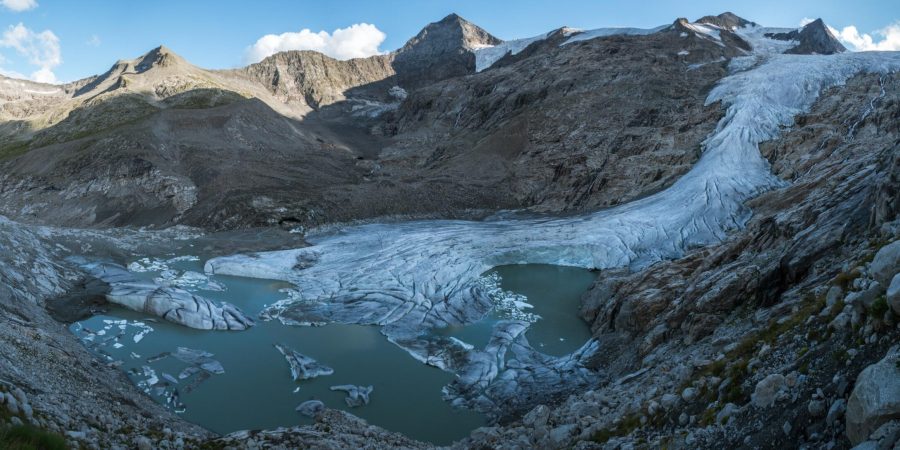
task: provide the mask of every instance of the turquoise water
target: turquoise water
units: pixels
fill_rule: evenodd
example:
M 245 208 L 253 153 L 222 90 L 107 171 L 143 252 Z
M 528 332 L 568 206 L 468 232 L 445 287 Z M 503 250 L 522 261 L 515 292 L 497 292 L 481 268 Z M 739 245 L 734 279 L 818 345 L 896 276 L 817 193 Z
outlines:
M 581 297 L 596 279 L 596 273 L 582 268 L 539 264 L 499 266 L 490 271 L 499 274 L 501 278 L 500 288 L 525 296 L 529 304 L 534 306 L 526 311 L 540 316 L 540 320 L 531 325 L 525 334 L 534 349 L 553 356 L 563 356 L 580 348 L 591 336 L 589 327 L 578 315 Z M 482 321 L 462 327 L 451 327 L 434 331 L 439 334 L 455 337 L 483 349 L 490 337 L 493 325 L 500 319 L 497 314 L 491 313 Z
M 72 326 L 73 332 L 85 337 L 84 327 L 103 336 L 94 336 L 93 342 L 109 339 L 108 343 L 93 348 L 113 361 L 122 361 L 121 366 L 138 386 L 163 404 L 177 390 L 179 398 L 171 404 L 184 418 L 219 433 L 311 423 L 309 419 L 294 411 L 298 404 L 310 399 L 322 400 L 328 407 L 347 410 L 373 424 L 436 444 L 448 444 L 484 424 L 484 416 L 472 411 L 455 409 L 441 399 L 441 388 L 452 380 L 453 375 L 418 362 L 401 349 L 388 342 L 377 327 L 335 324 L 319 327 L 288 327 L 276 321 L 260 321 L 248 331 L 224 332 L 194 330 L 119 308 L 113 308 L 105 315 L 95 316 Z M 553 355 L 562 355 L 579 347 L 590 337 L 588 327 L 577 315 L 579 298 L 594 279 L 595 275 L 582 269 L 534 265 L 496 268 L 503 278 L 502 287 L 528 296 L 534 312 L 542 317 L 526 334 L 534 347 Z M 232 303 L 253 317 L 267 305 L 287 297 L 280 289 L 290 287 L 282 282 L 222 276 L 215 276 L 214 281 L 225 287 L 224 291 L 192 288 L 205 297 Z M 179 373 L 190 365 L 169 356 L 153 361 L 152 356 L 174 351 L 178 346 L 209 352 L 224 368 L 224 374 L 214 374 L 191 389 L 199 375 L 178 379 Z M 282 343 L 333 368 L 334 374 L 309 380 L 293 381 L 285 358 L 272 346 L 276 343 Z M 490 316 L 475 325 L 437 332 L 456 336 L 481 348 L 486 343 L 496 317 Z M 344 402 L 345 394 L 328 389 L 339 384 L 372 385 L 371 404 L 351 409 Z M 179 261 L 169 264 L 170 269 L 202 271 L 201 261 Z M 153 370 L 153 376 L 162 383 L 148 388 L 144 365 Z M 153 329 L 135 343 L 135 338 L 147 325 Z M 159 270 L 139 274 L 151 279 L 160 274 Z

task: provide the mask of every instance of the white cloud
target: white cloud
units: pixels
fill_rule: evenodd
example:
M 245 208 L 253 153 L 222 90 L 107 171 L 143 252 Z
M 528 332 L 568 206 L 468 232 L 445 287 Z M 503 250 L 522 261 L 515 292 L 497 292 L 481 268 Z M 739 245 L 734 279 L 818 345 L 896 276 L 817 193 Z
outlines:
M 17 25 L 8 27 L 0 37 L 0 47 L 13 49 L 19 54 L 25 57 L 30 64 L 40 68 L 31 74 L 31 78 L 37 81 L 52 83 L 57 81 L 52 69 L 62 63 L 60 46 L 58 37 L 51 30 L 45 30 L 41 32 L 35 32 L 20 23 Z
M 849 49 L 853 51 L 900 51 L 900 21 L 876 31 L 871 34 L 863 33 L 859 33 L 858 29 L 853 25 L 845 27 L 840 31 L 829 26 L 829 30 Z M 873 35 L 881 37 L 877 42 Z
M 98 47 L 103 43 L 98 35 L 94 34 L 84 43 L 89 46 L 94 47 Z
M 816 20 L 808 17 L 804 17 L 800 22 L 798 26 L 803 27 L 808 24 L 815 21 Z
M 246 50 L 245 55 L 246 62 L 257 62 L 277 52 L 292 50 L 311 50 L 318 51 L 334 58 L 342 60 L 370 56 L 381 53 L 378 48 L 385 39 L 386 34 L 370 24 L 361 23 L 337 30 L 330 34 L 324 30 L 315 33 L 308 29 L 304 29 L 299 32 L 289 32 L 278 35 L 270 34 L 262 37 Z
M 11 78 L 21 79 L 25 79 L 28 78 L 27 76 L 18 72 L 10 70 L 2 69 L 4 68 L 0 67 L 0 75 L 5 76 Z
M 4 7 L 8 9 L 13 11 L 20 12 L 36 8 L 38 4 L 36 0 L 0 0 L 0 4 Z

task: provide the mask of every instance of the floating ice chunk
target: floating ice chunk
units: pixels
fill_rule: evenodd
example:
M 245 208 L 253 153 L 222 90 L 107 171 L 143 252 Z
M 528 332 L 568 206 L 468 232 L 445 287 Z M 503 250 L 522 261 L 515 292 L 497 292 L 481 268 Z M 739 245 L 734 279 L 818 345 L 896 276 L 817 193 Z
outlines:
M 314 378 L 320 376 L 326 376 L 334 373 L 333 369 L 323 364 L 319 363 L 313 359 L 298 352 L 282 344 L 275 344 L 275 348 L 284 356 L 290 367 L 291 373 L 293 380 L 304 380 Z
M 201 368 L 194 366 L 190 366 L 182 370 L 178 377 L 180 379 L 186 379 L 195 374 L 201 372 Z
M 92 275 L 110 285 L 110 291 L 105 295 L 109 301 L 133 310 L 154 314 L 169 321 L 193 328 L 211 330 L 243 330 L 252 326 L 255 322 L 229 303 L 220 304 L 178 288 L 162 286 L 152 282 L 140 280 L 123 267 L 108 263 L 91 263 L 84 266 Z M 206 275 L 196 274 L 203 277 Z
M 170 374 L 163 372 L 162 375 L 163 379 L 164 379 L 173 384 L 179 384 L 179 382 L 175 377 Z
M 310 417 L 314 417 L 325 409 L 324 403 L 318 400 L 309 400 L 300 404 L 295 410 L 306 416 Z
M 373 390 L 373 386 L 339 385 L 335 386 L 331 386 L 329 390 L 336 391 L 343 391 L 347 393 L 347 397 L 345 399 L 346 404 L 350 407 L 357 407 L 369 404 L 370 399 L 370 395 Z
M 198 367 L 203 370 L 211 373 L 220 374 L 224 373 L 224 369 L 220 362 L 212 358 L 214 354 L 201 350 L 197 350 L 184 347 L 178 347 L 175 352 L 170 355 L 181 361 Z

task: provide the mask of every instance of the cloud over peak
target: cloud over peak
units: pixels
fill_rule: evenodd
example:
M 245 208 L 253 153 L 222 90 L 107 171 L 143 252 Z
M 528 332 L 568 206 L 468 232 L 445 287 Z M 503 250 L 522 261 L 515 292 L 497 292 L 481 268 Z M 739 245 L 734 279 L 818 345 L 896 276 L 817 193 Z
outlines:
M 847 26 L 840 30 L 830 26 L 828 28 L 836 38 L 849 49 L 853 51 L 900 51 L 900 20 L 874 32 L 872 34 L 862 33 L 853 25 Z M 801 27 L 813 21 L 813 19 L 807 18 L 803 18 L 800 23 Z M 878 41 L 873 35 L 881 38 Z
M 36 8 L 38 4 L 36 0 L 0 0 L 0 3 L 3 7 L 12 11 L 19 12 L 25 11 Z
M 245 53 L 245 62 L 252 63 L 259 61 L 278 52 L 293 50 L 311 50 L 320 52 L 336 59 L 342 60 L 372 56 L 381 53 L 378 48 L 385 39 L 386 34 L 373 25 L 365 23 L 358 23 L 345 28 L 340 28 L 329 34 L 325 31 L 313 32 L 307 28 L 297 32 L 288 32 L 277 35 L 269 34 L 258 39 L 252 46 L 248 47 Z
M 20 55 L 26 58 L 28 63 L 39 68 L 31 74 L 31 78 L 36 81 L 48 83 L 53 83 L 57 81 L 52 69 L 62 63 L 60 45 L 58 37 L 51 30 L 45 30 L 41 32 L 36 32 L 19 23 L 6 29 L 0 37 L 0 48 L 10 48 Z
M 896 51 L 900 50 L 900 21 L 872 33 L 876 36 L 881 36 L 880 40 L 874 39 L 872 35 L 865 33 L 860 33 L 855 26 L 848 26 L 839 31 L 833 28 L 829 28 L 838 38 L 839 40 L 854 51 Z

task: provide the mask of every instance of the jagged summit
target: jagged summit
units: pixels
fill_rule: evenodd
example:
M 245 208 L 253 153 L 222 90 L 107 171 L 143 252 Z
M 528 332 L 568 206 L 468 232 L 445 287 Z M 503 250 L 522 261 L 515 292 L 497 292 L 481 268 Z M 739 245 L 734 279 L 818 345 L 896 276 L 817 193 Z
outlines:
M 475 72 L 476 61 L 474 50 L 499 44 L 503 42 L 483 29 L 455 14 L 450 14 L 441 20 L 429 24 L 397 51 L 394 66 L 400 82 L 405 85 L 416 86 L 425 83 Z
M 785 53 L 798 54 L 832 54 L 846 52 L 847 50 L 830 31 L 821 18 L 811 22 L 800 29 L 785 33 L 770 33 L 765 36 L 773 39 L 789 41 L 789 40 L 798 41 L 798 45 L 786 51 Z
M 187 62 L 181 57 L 163 45 L 160 45 L 136 60 L 135 68 L 139 73 L 157 67 L 170 67 Z
M 408 41 L 397 52 L 403 53 L 426 50 L 437 51 L 436 56 L 443 50 L 452 50 L 458 47 L 473 49 L 498 44 L 503 41 L 495 37 L 480 27 L 454 13 L 452 13 L 438 21 L 428 24 L 415 36 Z
M 699 23 L 703 23 L 716 26 L 725 29 L 732 30 L 749 26 L 756 26 L 756 22 L 749 21 L 731 12 L 725 12 L 716 16 L 709 15 L 702 17 L 695 22 Z

